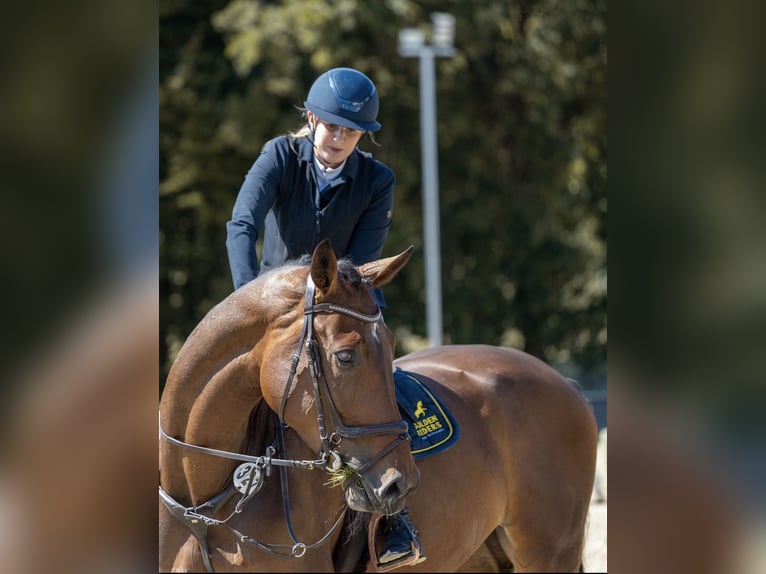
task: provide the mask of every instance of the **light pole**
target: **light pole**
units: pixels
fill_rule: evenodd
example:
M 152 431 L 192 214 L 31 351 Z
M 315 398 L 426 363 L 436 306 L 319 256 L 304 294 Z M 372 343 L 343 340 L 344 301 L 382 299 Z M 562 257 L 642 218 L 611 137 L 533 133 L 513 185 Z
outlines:
M 428 338 L 431 346 L 441 346 L 443 337 L 442 317 L 440 246 L 438 176 L 435 77 L 435 57 L 451 57 L 454 53 L 453 45 L 455 25 L 455 17 L 446 13 L 432 13 L 431 18 L 432 24 L 431 45 L 425 43 L 425 35 L 420 28 L 407 28 L 399 31 L 398 50 L 401 57 L 419 57 L 420 87 L 420 101 L 424 226 L 424 235 L 427 325 Z

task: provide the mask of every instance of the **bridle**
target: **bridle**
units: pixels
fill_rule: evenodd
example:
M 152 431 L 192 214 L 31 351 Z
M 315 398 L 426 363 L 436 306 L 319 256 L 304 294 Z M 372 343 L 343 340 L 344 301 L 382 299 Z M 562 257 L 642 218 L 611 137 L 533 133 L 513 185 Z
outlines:
M 286 402 L 293 383 L 302 349 L 305 348 L 316 401 L 317 421 L 322 448 L 320 454 L 331 459 L 331 470 L 338 470 L 344 461 L 358 474 L 362 475 L 384 456 L 397 447 L 401 441 L 410 441 L 407 423 L 402 420 L 394 422 L 361 426 L 348 426 L 344 424 L 334 402 L 322 368 L 318 344 L 314 336 L 313 317 L 319 313 L 341 313 L 367 323 L 376 323 L 383 317 L 380 308 L 373 316 L 331 303 L 314 304 L 315 286 L 310 273 L 307 279 L 303 328 L 297 349 L 292 360 L 290 373 L 280 406 L 279 419 L 283 421 Z M 342 456 L 331 447 L 338 445 L 342 438 L 355 439 L 376 435 L 392 435 L 398 435 L 392 442 L 373 458 L 360 465 L 354 460 L 343 460 Z M 322 400 L 323 395 L 327 397 L 326 407 L 335 432 L 328 437 L 323 413 L 325 405 Z
M 319 469 L 338 471 L 345 464 L 361 477 L 377 462 L 405 441 L 410 441 L 407 422 L 401 421 L 371 425 L 349 426 L 344 424 L 333 400 L 322 366 L 319 346 L 314 335 L 314 317 L 320 313 L 340 313 L 366 323 L 376 323 L 383 317 L 380 308 L 373 316 L 333 303 L 314 303 L 316 288 L 310 272 L 307 277 L 303 326 L 296 351 L 292 358 L 289 376 L 281 401 L 276 428 L 276 447 L 269 446 L 264 455 L 253 456 L 186 443 L 165 433 L 160 420 L 159 435 L 170 443 L 190 450 L 244 462 L 235 470 L 235 485 L 239 481 L 239 488 L 233 485 L 202 505 L 186 507 L 179 503 L 160 486 L 159 491 L 160 498 L 172 514 L 187 525 L 199 542 L 206 572 L 214 572 L 207 545 L 207 526 L 227 526 L 240 541 L 250 543 L 272 554 L 300 558 L 307 550 L 323 545 L 341 524 L 347 509 L 343 508 L 338 518 L 329 531 L 312 545 L 297 541 L 292 525 L 286 469 L 290 467 L 310 470 Z M 301 355 L 305 348 L 316 402 L 317 422 L 321 444 L 319 458 L 314 460 L 299 460 L 273 457 L 274 453 L 284 456 L 284 431 L 287 427 L 284 421 L 286 403 L 292 389 Z M 263 475 L 270 476 L 273 465 L 279 468 L 282 491 L 283 511 L 293 545 L 267 544 L 245 535 L 227 523 L 244 510 L 244 506 L 263 486 Z M 376 435 L 397 435 L 395 439 L 374 456 L 365 462 L 343 456 L 336 448 L 344 437 L 351 440 Z M 243 494 L 232 513 L 222 521 L 204 513 L 211 510 L 214 515 L 238 490 Z M 324 415 L 326 407 L 334 431 L 328 436 Z

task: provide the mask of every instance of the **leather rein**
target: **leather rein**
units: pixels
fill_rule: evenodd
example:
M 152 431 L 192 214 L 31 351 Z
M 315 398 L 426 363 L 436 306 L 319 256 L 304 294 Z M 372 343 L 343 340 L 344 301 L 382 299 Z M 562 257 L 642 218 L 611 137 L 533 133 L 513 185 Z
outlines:
M 188 526 L 200 545 L 202 557 L 207 572 L 214 572 L 207 543 L 207 526 L 226 526 L 242 542 L 247 542 L 272 554 L 286 557 L 301 558 L 307 550 L 323 545 L 341 524 L 348 507 L 344 507 L 330 530 L 314 543 L 308 544 L 297 541 L 292 525 L 287 478 L 287 467 L 311 470 L 318 469 L 337 471 L 345 464 L 361 477 L 377 462 L 404 441 L 410 441 L 407 422 L 403 421 L 362 426 L 346 426 L 335 405 L 322 367 L 319 346 L 315 338 L 313 320 L 318 313 L 340 313 L 367 323 L 376 323 L 383 317 L 380 308 L 373 316 L 333 303 L 314 303 L 316 289 L 309 271 L 306 288 L 303 327 L 296 351 L 292 359 L 288 380 L 281 400 L 276 429 L 276 447 L 268 446 L 264 455 L 254 456 L 190 444 L 168 435 L 159 423 L 160 436 L 170 443 L 193 451 L 244 462 L 234 471 L 234 484 L 208 501 L 198 506 L 183 506 L 159 486 L 159 496 L 171 513 Z M 287 400 L 293 385 L 301 355 L 305 348 L 314 391 L 321 448 L 318 460 L 298 460 L 286 458 L 274 458 L 275 453 L 284 456 L 284 413 Z M 282 491 L 283 512 L 293 545 L 264 543 L 242 533 L 228 523 L 262 487 L 264 474 L 269 477 L 274 466 L 279 468 Z M 373 457 L 362 464 L 355 459 L 345 457 L 335 449 L 344 438 L 353 439 L 386 434 L 397 435 L 395 439 Z M 238 491 L 242 494 L 231 514 L 222 520 L 214 518 L 206 512 L 214 514 Z M 325 407 L 334 430 L 328 436 L 324 415 Z

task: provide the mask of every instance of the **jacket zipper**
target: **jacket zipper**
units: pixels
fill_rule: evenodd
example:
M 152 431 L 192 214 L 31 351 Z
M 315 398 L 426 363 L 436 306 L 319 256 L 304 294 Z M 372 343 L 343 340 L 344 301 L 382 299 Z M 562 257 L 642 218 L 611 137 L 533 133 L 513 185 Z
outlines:
M 307 178 L 312 196 L 315 213 L 315 234 L 312 243 L 316 244 L 321 233 L 321 216 L 319 203 L 320 201 L 319 192 L 319 188 L 312 160 L 307 163 Z

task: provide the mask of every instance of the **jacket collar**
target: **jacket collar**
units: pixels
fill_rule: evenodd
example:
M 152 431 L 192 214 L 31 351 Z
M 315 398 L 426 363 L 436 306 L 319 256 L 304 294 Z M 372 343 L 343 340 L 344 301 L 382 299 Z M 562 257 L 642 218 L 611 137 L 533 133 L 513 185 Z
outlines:
M 310 169 L 314 169 L 313 162 L 314 160 L 313 145 L 309 139 L 304 137 L 296 139 L 299 159 L 308 163 Z M 356 148 L 346 160 L 346 163 L 340 175 L 354 179 L 358 171 L 359 163 L 359 157 L 360 153 Z

